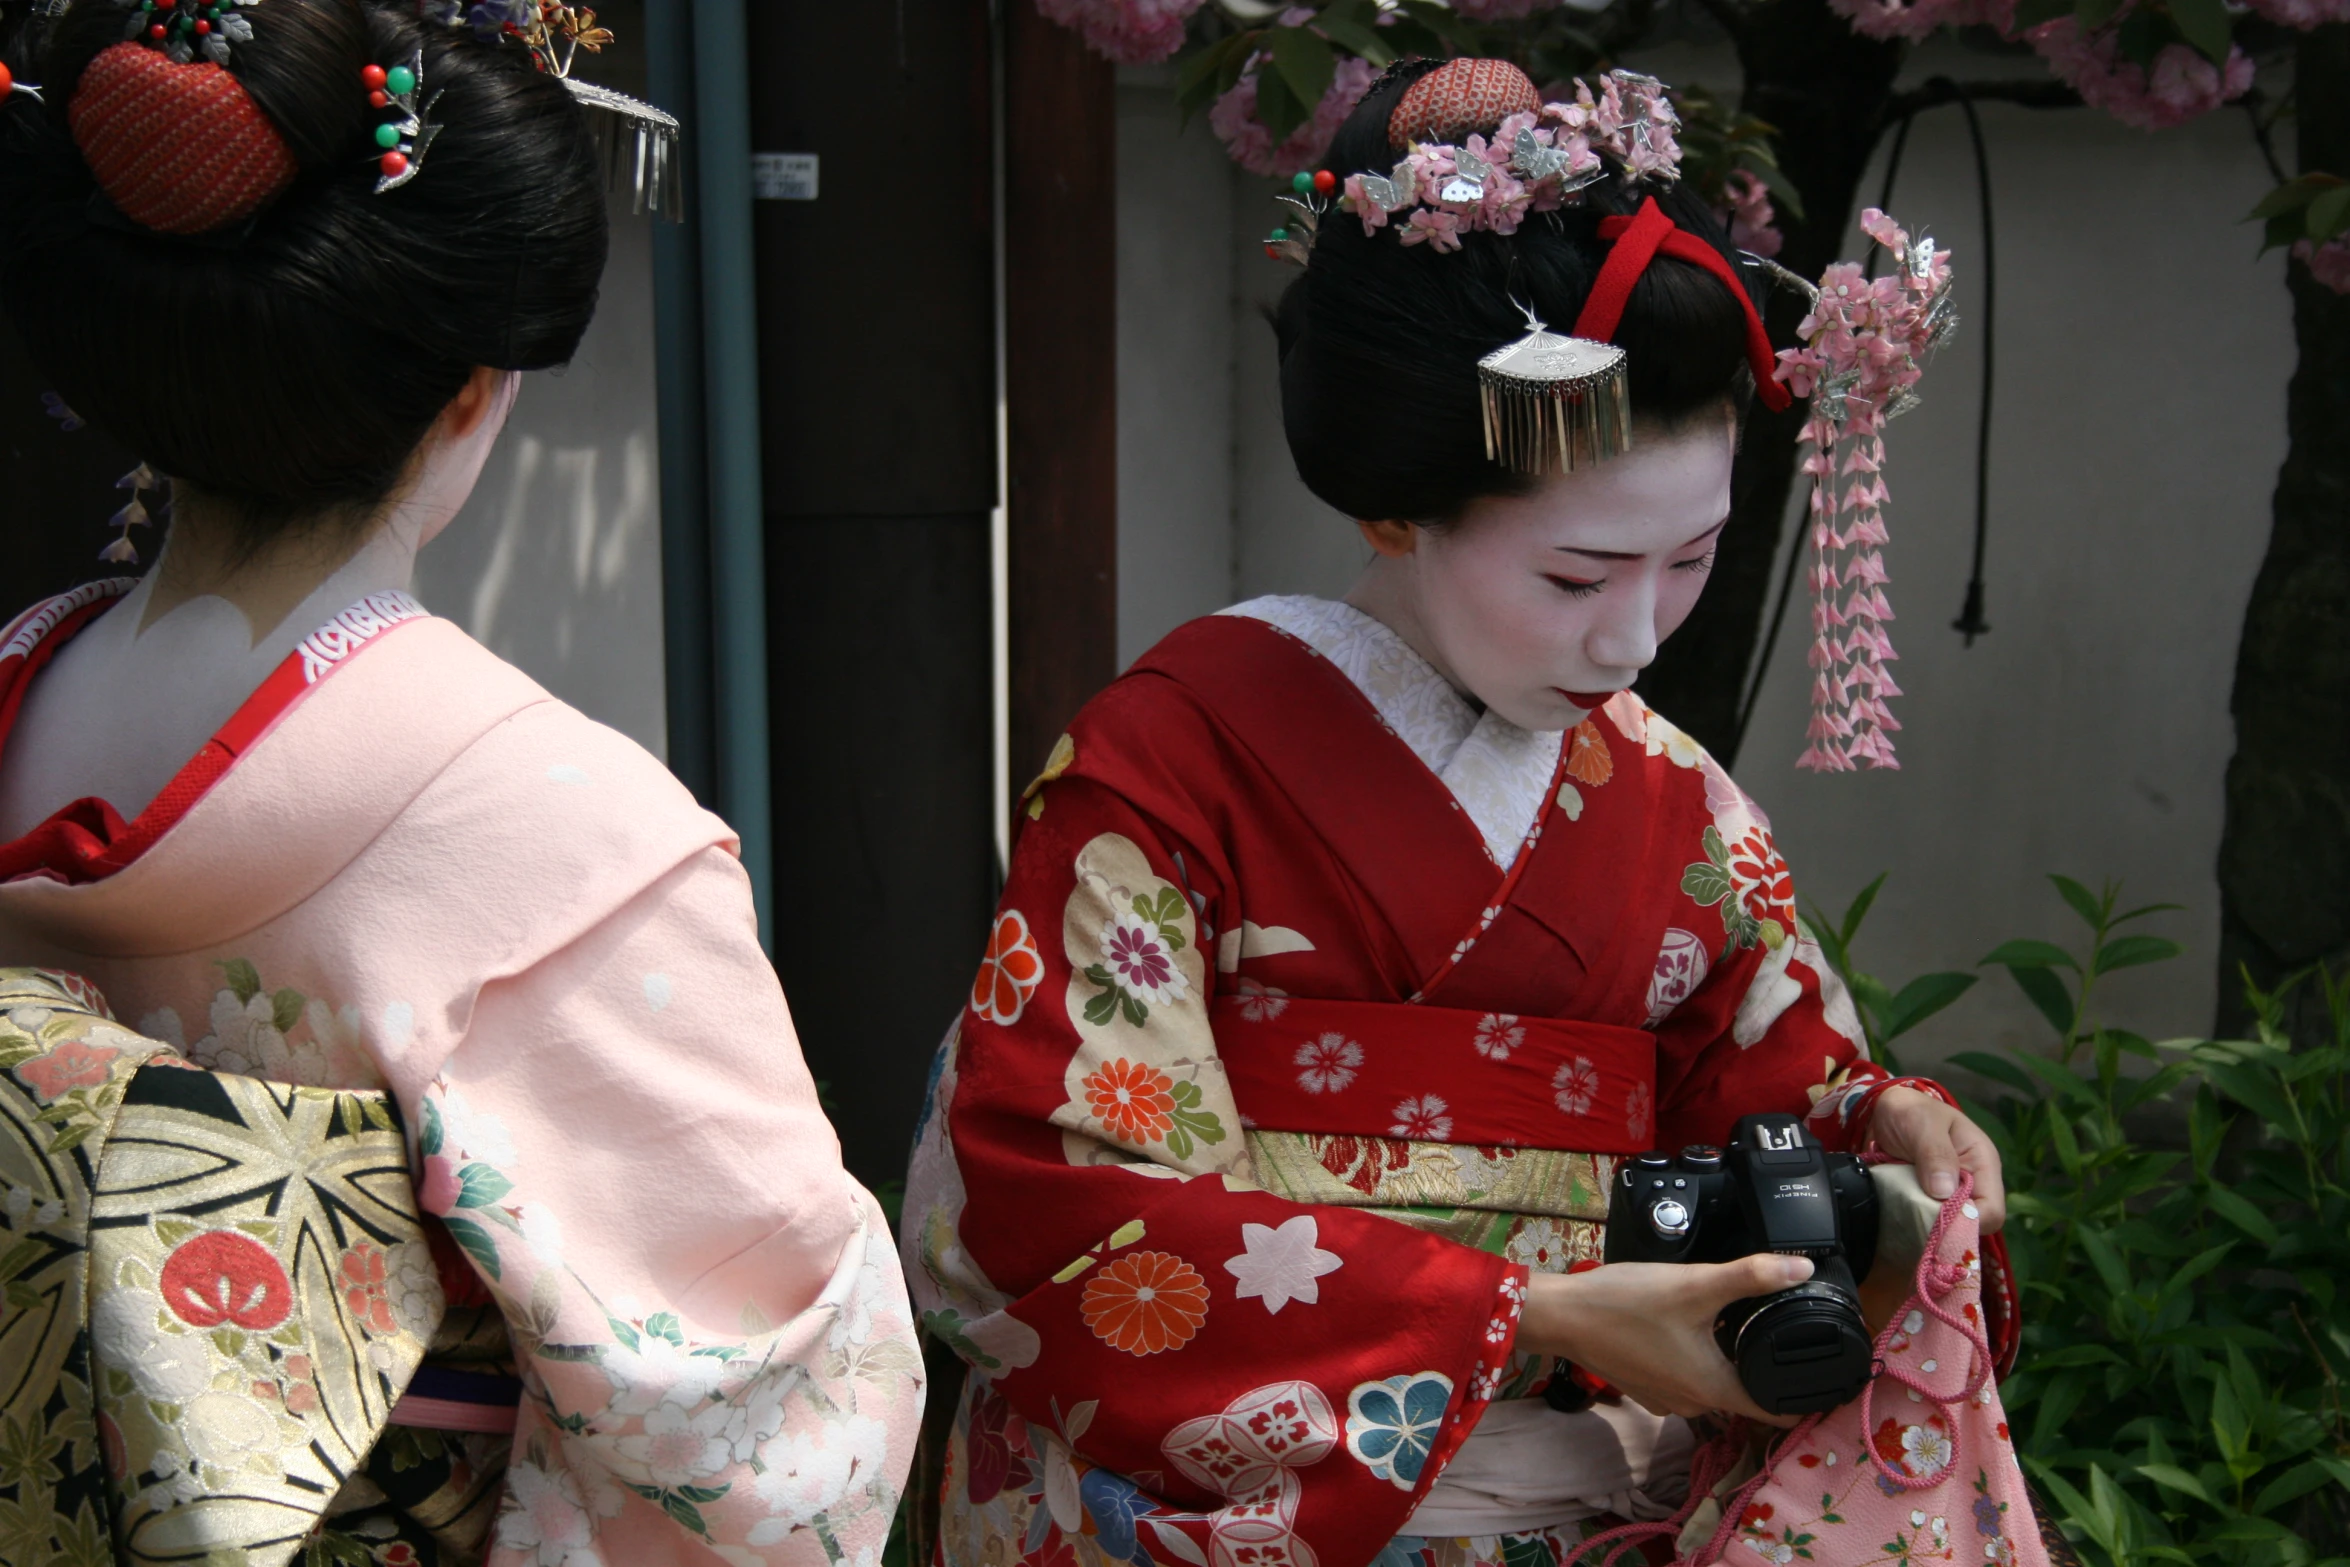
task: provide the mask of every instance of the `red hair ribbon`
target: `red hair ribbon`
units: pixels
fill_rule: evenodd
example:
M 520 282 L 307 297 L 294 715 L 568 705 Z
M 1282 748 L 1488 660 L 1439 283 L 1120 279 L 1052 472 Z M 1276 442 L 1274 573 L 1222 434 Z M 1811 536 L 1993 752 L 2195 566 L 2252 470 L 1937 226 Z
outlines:
M 1576 338 L 1611 343 L 1634 287 L 1658 253 L 1699 266 L 1719 279 L 1741 306 L 1747 321 L 1747 353 L 1761 402 L 1772 411 L 1784 411 L 1793 400 L 1787 387 L 1775 379 L 1776 355 L 1749 292 L 1728 262 L 1711 245 L 1679 228 L 1651 196 L 1632 217 L 1612 216 L 1602 219 L 1598 234 L 1613 245 L 1572 331 Z
M 300 170 L 276 125 L 255 105 L 236 76 L 213 63 L 176 63 L 140 43 L 124 42 L 102 51 L 85 70 L 66 111 L 73 136 L 102 191 L 120 213 L 148 229 L 184 237 L 205 234 L 250 216 L 288 189 Z

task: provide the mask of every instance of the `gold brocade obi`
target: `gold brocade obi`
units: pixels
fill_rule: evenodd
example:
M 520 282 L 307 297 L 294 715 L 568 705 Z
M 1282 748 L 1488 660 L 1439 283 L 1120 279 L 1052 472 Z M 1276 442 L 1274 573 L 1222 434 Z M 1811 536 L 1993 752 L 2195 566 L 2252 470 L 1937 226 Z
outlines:
M 479 1560 L 504 1467 L 507 1441 L 390 1426 L 389 1417 L 432 1345 L 476 1362 L 503 1354 L 503 1322 L 494 1307 L 448 1312 L 417 1207 L 397 1108 L 385 1093 L 302 1087 L 207 1071 L 113 1021 L 100 995 L 75 975 L 0 968 L 0 1285 L 0 1421 L 18 1458 L 0 1472 L 0 1559 L 16 1567 L 53 1563 L 287 1563 L 308 1545 L 327 1560 L 394 1561 L 436 1567 Z

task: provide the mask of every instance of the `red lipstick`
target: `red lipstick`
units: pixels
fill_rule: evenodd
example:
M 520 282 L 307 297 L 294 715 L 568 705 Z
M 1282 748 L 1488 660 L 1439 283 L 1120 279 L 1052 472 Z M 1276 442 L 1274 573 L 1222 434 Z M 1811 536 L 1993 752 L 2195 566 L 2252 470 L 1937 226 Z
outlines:
M 1616 692 L 1583 693 L 1564 690 L 1563 688 L 1551 688 L 1558 694 L 1577 707 L 1587 710 L 1595 710 L 1604 705 Z

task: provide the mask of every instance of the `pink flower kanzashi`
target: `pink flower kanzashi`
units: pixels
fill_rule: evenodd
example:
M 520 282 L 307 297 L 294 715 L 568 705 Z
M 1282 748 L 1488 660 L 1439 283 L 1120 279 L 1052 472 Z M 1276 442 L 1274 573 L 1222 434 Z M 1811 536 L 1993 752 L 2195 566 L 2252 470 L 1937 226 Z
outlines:
M 1851 22 L 1855 31 L 1871 38 L 1923 39 L 1940 28 L 1987 24 L 2006 30 L 2013 15 L 2013 0 L 1829 0 L 1831 9 Z
M 1075 31 L 1098 53 L 1119 64 L 1147 64 L 1169 59 L 1182 47 L 1189 18 L 1205 0 L 1038 0 L 1038 10 L 1048 19 Z
M 1458 251 L 1461 247 L 1459 235 L 1463 226 L 1461 218 L 1453 212 L 1422 207 L 1413 211 L 1400 236 L 1402 244 L 1410 245 L 1427 241 L 1438 251 Z
M 2321 245 L 2306 239 L 2299 240 L 2291 248 L 2291 255 L 2307 267 L 2315 281 L 2338 294 L 2350 294 L 2350 236 L 2333 238 Z
M 120 1051 L 110 1047 L 92 1046 L 83 1041 L 69 1039 L 43 1056 L 25 1062 L 16 1068 L 16 1075 L 46 1102 L 53 1102 L 76 1088 L 101 1085 L 109 1079 L 112 1064 L 120 1055 Z
M 1799 326 L 1804 345 L 1781 353 L 1778 375 L 1796 394 L 1812 398 L 1802 469 L 1813 477 L 1809 524 L 1812 643 L 1806 660 L 1813 673 L 1812 714 L 1800 767 L 1824 771 L 1898 766 L 1889 735 L 1899 727 L 1885 702 L 1900 691 L 1884 667 L 1897 656 L 1883 625 L 1892 618 L 1881 548 L 1885 543 L 1882 426 L 1911 396 L 1925 359 L 1949 325 L 1943 304 L 1949 285 L 1949 255 L 1923 240 L 1913 247 L 1907 234 L 1882 212 L 1871 208 L 1862 215 L 1862 229 L 1896 258 L 1890 275 L 1871 280 L 1854 263 L 1837 263 L 1824 274 L 1817 303 Z

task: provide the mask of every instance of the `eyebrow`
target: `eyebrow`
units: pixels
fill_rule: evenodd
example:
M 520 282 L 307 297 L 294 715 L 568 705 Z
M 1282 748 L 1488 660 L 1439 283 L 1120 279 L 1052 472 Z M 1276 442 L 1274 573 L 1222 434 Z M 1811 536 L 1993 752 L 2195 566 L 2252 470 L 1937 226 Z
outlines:
M 1614 552 L 1570 546 L 1555 546 L 1557 552 L 1571 553 L 1591 559 L 1607 561 L 1625 561 L 1645 558 L 1643 552 Z M 1730 519 L 1726 516 L 1711 527 L 1668 553 L 1675 553 L 1692 547 L 1718 534 Z

